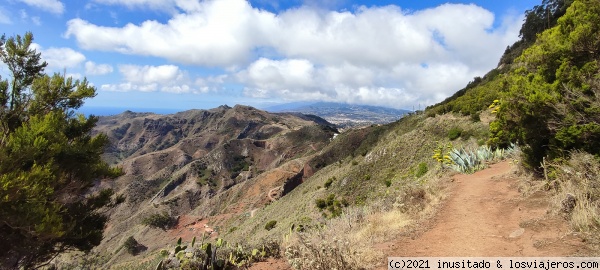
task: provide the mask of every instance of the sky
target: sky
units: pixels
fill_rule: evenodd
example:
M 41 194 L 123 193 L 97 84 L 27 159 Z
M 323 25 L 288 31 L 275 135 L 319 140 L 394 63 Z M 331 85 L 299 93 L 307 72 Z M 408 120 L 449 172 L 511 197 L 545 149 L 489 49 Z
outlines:
M 283 103 L 303 101 L 325 101 L 372 105 L 403 109 L 427 106 L 441 101 L 463 87 L 476 76 L 482 76 L 496 66 L 504 50 L 518 39 L 524 12 L 542 1 L 441 0 L 399 1 L 379 0 L 255 0 L 251 1 L 237 0 L 3 0 L 0 4 L 0 32 L 10 36 L 21 35 L 30 30 L 34 36 L 34 46 L 48 64 L 47 73 L 61 72 L 76 79 L 86 79 L 97 88 L 97 96 L 87 101 L 85 107 L 104 107 L 129 109 L 150 108 L 176 111 L 196 108 L 205 109 L 224 105 L 244 104 L 261 108 Z M 5 79 L 8 74 L 6 66 L 0 65 L 0 75 Z

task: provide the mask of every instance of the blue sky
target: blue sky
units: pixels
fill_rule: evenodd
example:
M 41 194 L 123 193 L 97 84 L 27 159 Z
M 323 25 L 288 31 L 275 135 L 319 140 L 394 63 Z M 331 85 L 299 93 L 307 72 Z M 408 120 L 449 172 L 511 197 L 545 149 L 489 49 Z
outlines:
M 261 107 L 295 101 L 330 101 L 404 108 L 429 105 L 448 97 L 476 76 L 481 76 L 495 66 L 506 46 L 517 40 L 524 12 L 542 1 L 500 1 L 478 0 L 471 1 L 305 0 L 282 1 L 272 0 L 108 0 L 5 0 L 0 5 L 0 32 L 10 36 L 33 31 L 37 49 L 49 64 L 47 72 L 64 72 L 75 78 L 86 78 L 97 87 L 98 96 L 86 103 L 87 107 L 148 108 L 176 110 L 243 104 Z M 0 75 L 6 78 L 7 68 L 0 65 Z

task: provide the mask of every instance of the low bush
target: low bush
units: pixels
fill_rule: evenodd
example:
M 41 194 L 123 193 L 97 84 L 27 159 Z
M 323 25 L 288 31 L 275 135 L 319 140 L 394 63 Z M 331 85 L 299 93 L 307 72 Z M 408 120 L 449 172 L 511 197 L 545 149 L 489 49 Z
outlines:
M 275 227 L 277 223 L 278 222 L 274 220 L 270 220 L 272 221 L 267 222 L 264 228 L 269 231 L 274 228 L 275 228 Z
M 183 243 L 180 237 L 175 247 L 171 252 L 174 256 L 162 259 L 158 265 L 154 269 L 158 270 L 177 269 L 211 269 L 215 270 L 222 269 L 246 269 L 252 264 L 270 257 L 280 258 L 280 246 L 279 242 L 273 241 L 266 241 L 257 246 L 245 246 L 241 244 L 232 244 L 220 238 L 213 241 L 208 241 L 205 237 L 197 243 L 195 236 L 190 243 Z
M 424 162 L 422 162 L 418 164 L 417 170 L 415 174 L 415 177 L 418 178 L 422 177 L 424 175 L 428 172 L 428 168 L 426 163 Z
M 143 219 L 142 224 L 157 228 L 159 228 L 165 230 L 170 228 L 176 224 L 176 219 L 170 216 L 167 212 L 162 212 L 164 213 L 159 213 L 153 214 Z
M 128 253 L 132 255 L 136 255 L 138 252 L 139 247 L 140 245 L 138 241 L 132 236 L 129 236 L 126 240 L 123 245 L 123 249 L 124 247 Z
M 460 137 L 463 131 L 459 128 L 457 127 L 453 127 L 455 128 L 451 128 L 448 132 L 448 134 L 447 136 L 451 141 L 456 139 Z
M 337 180 L 335 179 L 337 178 L 334 177 L 330 178 L 325 182 L 324 187 L 327 189 L 332 185 L 333 181 Z
M 389 179 L 386 179 L 384 183 L 386 187 L 390 187 L 392 183 L 393 182 Z
M 332 218 L 340 216 L 343 208 L 349 205 L 348 201 L 344 198 L 337 200 L 335 194 L 330 194 L 324 199 L 322 198 L 315 200 L 316 205 L 318 209 L 322 212 L 326 210 L 329 212 L 329 216 L 327 213 L 323 213 L 323 216 Z

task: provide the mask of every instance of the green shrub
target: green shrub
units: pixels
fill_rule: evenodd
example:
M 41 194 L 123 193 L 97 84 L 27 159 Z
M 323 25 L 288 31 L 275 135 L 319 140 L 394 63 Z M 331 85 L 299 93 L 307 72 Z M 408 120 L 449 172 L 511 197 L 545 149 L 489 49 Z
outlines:
M 275 227 L 277 223 L 278 222 L 274 220 L 270 220 L 272 221 L 267 222 L 265 226 L 265 229 L 269 231 Z
M 327 202 L 323 199 L 316 199 L 316 201 L 315 202 L 317 207 L 321 210 L 325 209 L 327 206 Z
M 331 186 L 333 182 L 336 178 L 335 177 L 331 177 L 333 178 L 330 178 L 325 182 L 324 187 L 327 189 Z
M 451 141 L 456 139 L 460 137 L 463 131 L 460 128 L 456 127 L 452 127 L 448 132 L 448 137 Z
M 206 242 L 204 238 L 201 243 L 197 244 L 195 236 L 190 243 L 183 243 L 181 238 L 179 238 L 175 247 L 171 252 L 167 251 L 167 253 L 172 253 L 176 255 L 168 258 L 162 258 L 158 265 L 153 264 L 152 269 L 162 270 L 171 269 L 233 269 L 247 269 L 251 264 L 259 261 L 263 261 L 267 258 L 280 256 L 281 252 L 280 244 L 276 241 L 268 240 L 254 246 L 245 246 L 247 245 L 229 243 L 219 237 L 214 241 Z M 140 268 L 135 269 L 151 269 L 148 267 Z
M 342 208 L 346 207 L 350 204 L 349 203 L 345 198 L 340 199 L 342 200 L 337 200 L 335 194 L 332 194 L 334 193 L 328 195 L 325 199 L 319 199 L 315 200 L 317 208 L 321 211 L 327 210 L 329 213 L 329 217 L 335 217 L 340 216 L 342 212 Z M 323 213 L 324 216 L 327 217 L 327 213 Z
M 467 140 L 474 134 L 470 131 L 462 131 L 461 134 L 461 138 L 466 141 Z
M 385 180 L 385 183 L 386 187 L 390 187 L 392 183 L 392 181 L 388 179 L 389 180 Z
M 165 230 L 175 225 L 176 221 L 175 219 L 170 216 L 167 212 L 163 212 L 163 213 L 158 214 L 153 214 L 143 219 L 142 224 L 158 228 Z
M 132 236 L 129 236 L 124 243 L 123 246 L 127 251 L 129 254 L 133 255 L 137 254 L 139 246 L 139 244 L 137 240 Z
M 514 60 L 517 67 L 507 76 L 504 90 L 500 93 L 498 102 L 494 102 L 496 115 L 495 121 L 490 124 L 491 144 L 502 147 L 511 142 L 517 142 L 523 145 L 523 165 L 527 168 L 542 173 L 540 165 L 545 159 L 567 158 L 571 151 L 580 150 L 597 155 L 600 151 L 600 96 L 598 79 L 600 44 L 598 37 L 600 33 L 600 1 L 573 1 L 571 5 L 555 26 L 539 34 L 535 44 L 523 51 L 522 55 Z
M 418 164 L 418 166 L 417 170 L 415 174 L 415 177 L 419 178 L 426 174 L 428 172 L 428 168 L 426 163 L 424 162 L 422 162 Z

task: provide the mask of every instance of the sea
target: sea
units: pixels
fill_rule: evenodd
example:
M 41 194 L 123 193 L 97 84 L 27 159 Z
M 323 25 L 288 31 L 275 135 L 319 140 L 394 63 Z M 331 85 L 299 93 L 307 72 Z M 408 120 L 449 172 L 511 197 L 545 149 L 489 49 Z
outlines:
M 177 109 L 155 108 L 133 108 L 111 107 L 92 107 L 84 106 L 76 112 L 81 113 L 87 116 L 91 115 L 100 116 L 108 116 L 120 114 L 126 111 L 129 111 L 143 113 L 148 112 L 158 114 L 172 114 L 181 111 Z

